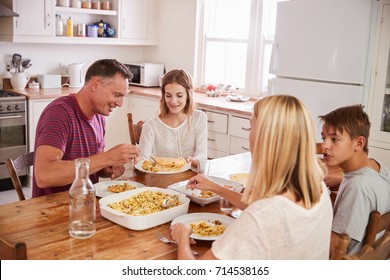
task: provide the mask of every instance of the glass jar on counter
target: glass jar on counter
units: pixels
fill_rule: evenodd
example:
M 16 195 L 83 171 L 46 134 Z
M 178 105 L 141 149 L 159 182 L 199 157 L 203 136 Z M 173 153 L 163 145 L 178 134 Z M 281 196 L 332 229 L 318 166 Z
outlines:
M 99 1 L 101 2 L 101 9 L 104 10 L 110 10 L 111 8 L 111 2 L 108 0 L 103 0 Z
M 82 0 L 82 1 L 81 5 L 82 3 L 82 8 L 91 9 L 91 0 Z
M 81 2 L 81 0 L 72 0 L 72 7 L 75 8 L 81 8 L 82 7 Z
M 69 0 L 59 0 L 59 6 L 64 7 L 69 7 L 70 5 Z
M 101 6 L 100 1 L 101 0 L 92 0 L 91 7 L 93 9 L 100 9 L 100 4 Z

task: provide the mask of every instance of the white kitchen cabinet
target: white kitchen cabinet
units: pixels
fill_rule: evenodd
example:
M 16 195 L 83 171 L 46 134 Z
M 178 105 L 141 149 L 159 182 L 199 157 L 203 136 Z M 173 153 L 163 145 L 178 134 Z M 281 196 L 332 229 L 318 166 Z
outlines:
M 373 81 L 372 82 L 373 86 L 369 102 L 368 110 L 372 124 L 371 127 L 369 143 L 370 149 L 370 156 L 378 159 L 390 166 L 390 0 L 381 0 L 379 3 L 377 30 L 376 31 L 376 55 L 374 59 Z
M 131 112 L 133 115 L 133 119 L 136 124 L 140 120 L 144 121 L 150 118 L 155 116 L 159 113 L 159 109 L 160 101 L 159 99 L 141 96 L 133 94 L 129 95 L 131 96 L 129 103 L 127 105 L 128 112 Z
M 211 158 L 226 156 L 229 154 L 229 149 L 228 142 L 229 144 L 228 127 L 228 114 L 206 110 L 205 111 L 207 115 L 208 127 L 208 157 Z
M 130 144 L 130 139 L 128 125 L 127 113 L 129 112 L 128 107 L 131 99 L 128 94 L 124 99 L 122 107 L 118 107 L 114 109 L 106 119 L 105 145 L 105 151 L 119 144 L 126 143 Z
M 229 136 L 226 134 L 219 133 L 209 129 L 208 130 L 208 150 L 212 149 L 215 150 L 219 151 L 227 155 L 229 150 L 228 151 L 228 147 L 227 143 L 229 142 Z
M 15 32 L 17 36 L 52 36 L 55 21 L 55 17 L 53 17 L 53 9 L 52 0 L 34 0 L 30 1 L 20 0 L 14 0 L 15 6 L 15 12 L 19 14 L 19 17 L 14 17 L 14 26 Z
M 0 17 L 0 41 L 6 41 L 26 43 L 47 43 L 70 44 L 119 45 L 157 45 L 157 23 L 156 18 L 158 6 L 157 0 L 111 0 L 111 10 L 91 9 L 56 6 L 56 0 L 5 0 L 5 5 L 12 9 L 20 15 L 19 17 Z M 108 23 L 110 27 L 116 30 L 116 34 L 112 37 L 77 37 L 77 24 L 94 24 L 102 20 Z M 64 24 L 64 36 L 55 36 L 55 15 L 60 14 Z M 66 37 L 66 21 L 71 16 L 73 23 L 73 37 Z
M 43 111 L 46 107 L 53 99 L 29 99 L 28 102 L 28 151 L 30 152 L 34 151 L 36 128 L 40 117 Z
M 55 19 L 53 12 L 53 0 L 7 0 L 3 4 L 19 14 L 19 17 L 0 17 L 0 40 L 11 41 L 18 41 L 18 39 L 25 40 L 34 40 L 34 38 L 49 38 L 53 36 Z
M 120 21 L 121 32 L 120 37 L 123 39 L 129 39 L 142 42 L 155 40 L 156 36 L 156 27 L 157 12 L 157 0 L 122 0 L 120 6 Z
M 228 130 L 228 115 L 224 113 L 220 113 L 206 110 L 207 117 L 208 121 L 208 130 L 224 134 L 227 134 Z
M 211 111 L 207 109 L 202 109 L 206 112 L 208 119 L 208 158 L 215 158 L 229 155 L 230 154 L 236 154 L 250 151 L 249 150 L 249 142 L 250 120 L 247 116 L 240 116 L 222 111 Z
M 231 135 L 230 140 L 230 154 L 235 154 L 249 151 L 249 141 L 250 123 L 250 119 L 248 118 L 240 117 L 233 115 L 229 120 L 229 134 Z

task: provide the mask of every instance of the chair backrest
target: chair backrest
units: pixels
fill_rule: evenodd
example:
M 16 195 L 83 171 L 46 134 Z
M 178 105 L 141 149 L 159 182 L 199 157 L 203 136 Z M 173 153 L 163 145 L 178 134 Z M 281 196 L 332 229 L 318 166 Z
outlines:
M 140 121 L 136 124 L 134 124 L 133 120 L 132 113 L 128 113 L 127 115 L 128 119 L 128 123 L 130 138 L 131 144 L 134 145 L 139 144 L 140 137 L 142 129 L 142 124 L 143 126 L 144 121 Z
M 378 239 L 372 246 L 367 244 L 363 246 L 361 250 L 353 255 L 345 256 L 344 259 L 349 260 L 385 260 L 389 258 L 390 256 L 390 231 L 388 230 L 387 229 L 383 236 Z
M 12 245 L 8 242 L 2 239 L 0 239 L 0 259 L 3 260 L 27 260 L 27 248 L 25 243 L 23 242 L 19 242 L 14 245 Z
M 330 259 L 335 260 L 340 260 L 344 258 L 346 256 L 348 247 L 350 243 L 350 238 L 347 233 L 346 235 L 345 233 L 343 234 L 336 235 L 338 236 L 338 239 L 336 243 L 336 246 L 331 256 L 330 255 Z
M 362 240 L 363 245 L 373 245 L 376 239 L 377 234 L 387 229 L 389 229 L 390 231 L 390 212 L 384 213 L 382 216 L 379 211 L 373 210 L 370 214 L 368 223 L 364 239 Z
M 18 176 L 18 172 L 19 172 L 33 165 L 34 153 L 35 152 L 31 152 L 27 154 L 20 156 L 15 159 L 7 159 L 5 160 L 5 164 L 10 175 L 11 180 L 20 200 L 25 200 L 25 197 L 22 189 L 22 185 Z
M 323 154 L 322 145 L 322 143 L 316 143 L 316 154 Z

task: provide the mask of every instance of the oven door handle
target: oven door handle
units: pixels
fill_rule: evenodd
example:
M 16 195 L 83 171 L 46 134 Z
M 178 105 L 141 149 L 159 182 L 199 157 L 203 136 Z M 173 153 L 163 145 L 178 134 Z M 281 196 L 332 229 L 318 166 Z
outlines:
M 15 116 L 10 116 L 0 117 L 0 120 L 11 119 L 15 119 L 24 117 L 21 115 L 13 115 Z

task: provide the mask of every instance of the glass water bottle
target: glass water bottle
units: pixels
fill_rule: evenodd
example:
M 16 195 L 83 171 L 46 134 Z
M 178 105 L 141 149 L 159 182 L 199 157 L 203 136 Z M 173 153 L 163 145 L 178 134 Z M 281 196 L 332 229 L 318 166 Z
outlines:
M 83 158 L 75 160 L 76 175 L 69 191 L 69 235 L 74 238 L 81 239 L 89 238 L 95 234 L 96 230 L 96 199 L 94 186 L 89 178 L 89 159 Z

